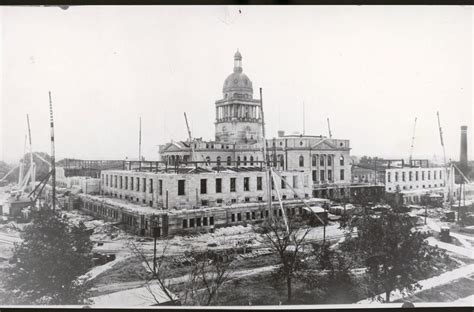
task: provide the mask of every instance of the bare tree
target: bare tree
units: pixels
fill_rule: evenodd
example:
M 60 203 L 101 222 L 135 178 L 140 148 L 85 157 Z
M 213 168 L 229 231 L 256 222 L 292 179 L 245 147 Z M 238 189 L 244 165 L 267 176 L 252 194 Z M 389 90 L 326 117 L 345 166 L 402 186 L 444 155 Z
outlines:
M 232 262 L 224 262 L 219 260 L 218 257 L 213 257 L 207 253 L 203 254 L 201 259 L 193 263 L 189 278 L 185 286 L 185 290 L 184 297 L 186 301 L 189 299 L 190 303 L 200 305 L 211 305 L 217 301 L 219 292 L 224 284 L 230 279 L 230 274 L 232 271 Z
M 287 222 L 281 217 L 274 217 L 262 225 L 264 232 L 264 239 L 268 242 L 272 249 L 280 258 L 281 266 L 279 273 L 286 280 L 287 292 L 287 299 L 288 303 L 292 303 L 292 280 L 301 268 L 301 254 L 305 238 L 312 228 L 305 227 L 300 216 L 292 215 L 287 217 Z
M 165 261 L 165 257 L 167 249 L 167 244 L 163 247 L 162 252 L 160 256 L 153 259 L 153 262 L 150 262 L 145 253 L 131 240 L 127 243 L 129 248 L 136 257 L 143 262 L 146 267 L 151 274 L 151 277 L 145 276 L 141 276 L 145 281 L 145 286 L 148 291 L 155 300 L 157 304 L 161 303 L 155 292 L 152 287 L 152 282 L 156 282 L 163 294 L 169 299 L 171 303 L 177 303 L 177 298 L 169 290 L 170 281 L 167 273 L 169 272 L 168 267 Z

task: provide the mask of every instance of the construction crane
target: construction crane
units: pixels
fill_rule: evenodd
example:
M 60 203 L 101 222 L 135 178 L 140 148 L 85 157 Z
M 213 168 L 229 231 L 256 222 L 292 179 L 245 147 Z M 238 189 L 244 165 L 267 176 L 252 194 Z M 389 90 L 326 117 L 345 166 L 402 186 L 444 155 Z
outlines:
M 328 128 L 329 136 L 330 140 L 332 138 L 332 134 L 330 125 L 330 121 L 328 117 L 327 120 Z
M 32 190 L 35 188 L 36 170 L 36 166 L 33 160 L 32 137 L 31 139 L 31 130 L 30 125 L 29 116 L 27 113 L 27 118 L 28 132 L 29 138 L 30 156 L 30 160 L 31 180 L 31 188 Z
M 191 131 L 189 126 L 187 116 L 185 111 L 184 114 L 187 129 L 188 133 L 189 143 L 190 141 L 191 153 L 191 161 L 194 161 L 194 146 L 192 138 Z
M 54 135 L 54 128 L 53 111 L 52 104 L 51 93 L 49 90 L 49 100 L 50 116 L 50 120 L 51 142 L 51 175 L 52 197 L 52 210 L 55 211 L 56 201 L 56 175 L 55 160 L 55 156 Z
M 27 135 L 28 134 L 25 134 L 24 145 L 24 150 L 22 159 L 20 161 L 20 165 L 18 181 L 18 185 L 20 185 L 23 180 L 24 173 L 25 167 L 25 163 L 24 158 L 26 154 Z
M 413 129 L 413 133 L 411 143 L 410 151 L 409 162 L 410 166 L 412 166 L 412 160 L 414 147 L 415 135 L 417 119 L 417 117 L 415 117 L 415 119 Z
M 14 167 L 7 172 L 0 180 L 0 182 L 1 182 L 7 178 L 12 172 L 20 166 L 21 165 L 18 165 Z
M 445 193 L 444 200 L 445 204 L 446 202 L 451 200 L 451 189 L 450 184 L 452 183 L 447 183 L 447 176 L 450 171 L 448 171 L 447 166 L 446 155 L 444 143 L 443 138 L 443 134 L 441 126 L 440 121 L 439 111 L 437 111 L 437 116 L 439 129 L 440 139 L 441 145 L 443 149 L 443 156 L 445 172 L 444 177 Z

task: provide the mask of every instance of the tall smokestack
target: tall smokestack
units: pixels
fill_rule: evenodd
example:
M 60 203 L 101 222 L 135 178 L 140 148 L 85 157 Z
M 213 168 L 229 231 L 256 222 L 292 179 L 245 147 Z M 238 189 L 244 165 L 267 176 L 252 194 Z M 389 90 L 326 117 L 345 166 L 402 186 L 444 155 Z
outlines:
M 468 168 L 467 148 L 467 126 L 463 125 L 465 126 L 461 126 L 461 143 L 460 158 L 460 162 L 459 169 L 464 173 L 462 174 L 467 175 L 469 167 Z

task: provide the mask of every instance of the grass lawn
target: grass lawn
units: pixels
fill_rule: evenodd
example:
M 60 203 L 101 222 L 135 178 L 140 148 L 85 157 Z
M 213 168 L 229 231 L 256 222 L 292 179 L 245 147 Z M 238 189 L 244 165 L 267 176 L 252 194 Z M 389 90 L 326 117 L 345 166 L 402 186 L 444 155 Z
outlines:
M 415 295 L 401 299 L 394 302 L 410 301 L 411 302 L 449 302 L 472 295 L 474 294 L 474 278 L 463 278 L 453 282 L 423 291 L 420 292 Z

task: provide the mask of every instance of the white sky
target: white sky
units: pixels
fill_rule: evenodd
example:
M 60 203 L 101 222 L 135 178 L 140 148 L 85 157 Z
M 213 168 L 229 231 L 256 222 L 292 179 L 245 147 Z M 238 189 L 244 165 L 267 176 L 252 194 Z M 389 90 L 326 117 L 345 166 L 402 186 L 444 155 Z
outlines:
M 452 6 L 280 6 L 200 6 L 116 7 L 84 6 L 64 10 L 54 7 L 0 7 L 0 89 L 1 95 L 0 158 L 11 163 L 22 156 L 27 112 L 30 116 L 34 150 L 50 152 L 48 90 L 53 94 L 57 158 L 70 157 L 93 159 L 138 157 L 138 122 L 141 115 L 143 127 L 142 154 L 148 159 L 157 159 L 157 145 L 173 140 L 185 140 L 187 135 L 183 112 L 187 113 L 194 137 L 214 139 L 215 100 L 222 98 L 222 84 L 233 67 L 233 55 L 238 47 L 242 54 L 244 71 L 254 83 L 254 97 L 258 99 L 258 88 L 262 87 L 268 137 L 274 137 L 279 128 L 287 132 L 302 131 L 302 104 L 304 100 L 306 115 L 306 134 L 328 135 L 326 117 L 330 118 L 333 137 L 351 140 L 352 155 L 376 155 L 384 157 L 409 157 L 414 117 L 418 117 L 414 157 L 441 156 L 436 110 L 440 111 L 447 156 L 459 159 L 460 125 L 468 125 L 469 159 L 473 158 L 473 103 L 472 98 L 473 44 L 472 7 Z

